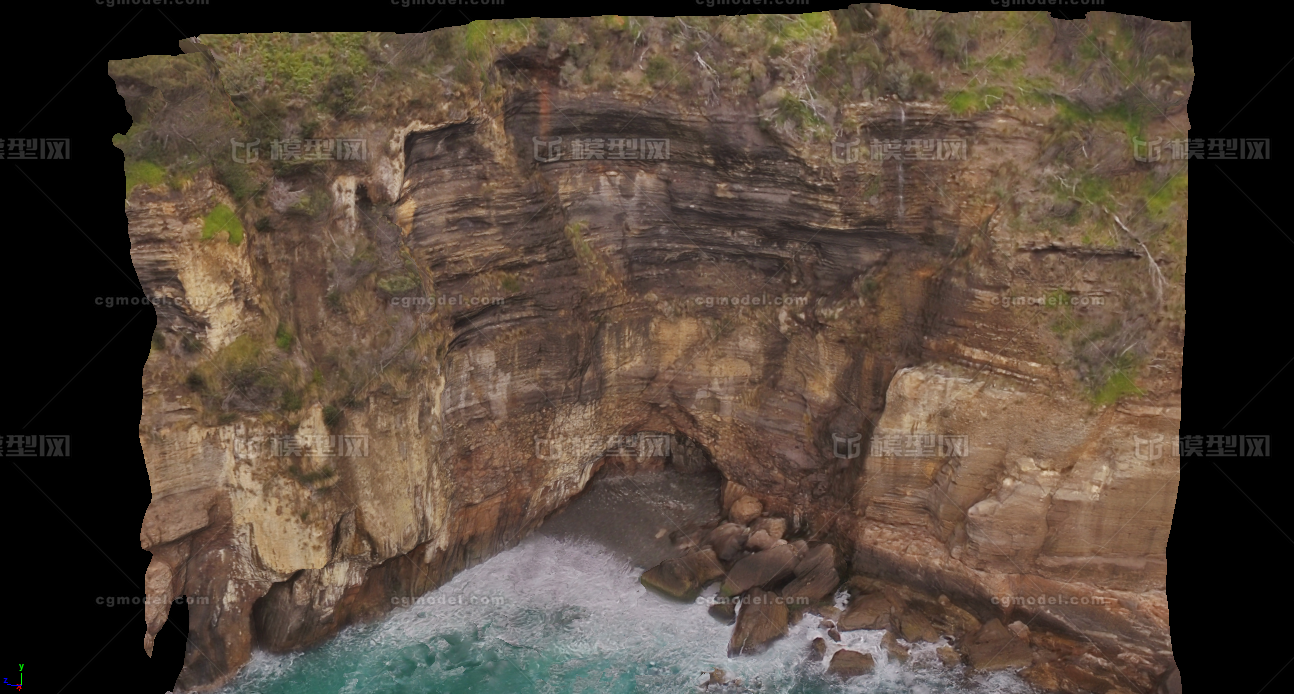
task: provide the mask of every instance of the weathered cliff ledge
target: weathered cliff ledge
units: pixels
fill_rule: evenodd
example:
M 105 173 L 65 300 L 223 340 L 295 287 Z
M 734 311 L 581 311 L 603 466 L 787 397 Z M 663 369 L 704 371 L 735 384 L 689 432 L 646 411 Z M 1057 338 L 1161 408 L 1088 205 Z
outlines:
M 832 145 L 781 127 L 765 113 L 792 85 L 766 75 L 739 98 L 718 101 L 576 83 L 565 73 L 580 62 L 559 44 L 524 46 L 487 52 L 488 87 L 472 98 L 449 84 L 403 91 L 403 109 L 307 122 L 309 109 L 267 115 L 298 136 L 304 128 L 365 141 L 368 159 L 288 166 L 261 161 L 230 170 L 226 160 L 129 189 L 126 208 L 136 272 L 158 305 L 158 334 L 146 368 L 140 438 L 153 490 L 140 541 L 150 551 L 147 650 L 173 596 L 209 596 L 190 608 L 190 643 L 178 690 L 204 690 L 229 679 L 257 647 L 278 651 L 305 647 L 512 545 L 589 482 L 607 435 L 661 432 L 708 457 L 724 476 L 800 531 L 834 543 L 852 572 L 894 581 L 1088 644 L 1133 689 L 1145 689 L 1173 665 L 1166 592 L 1166 545 L 1176 498 L 1178 459 L 1147 444 L 1177 436 L 1184 329 L 1185 197 L 1121 198 L 1141 185 L 1091 183 L 1096 168 L 1141 182 L 1168 175 L 1158 164 L 1131 162 L 1122 134 L 1063 120 L 1066 107 L 981 98 L 987 109 L 951 109 L 945 100 L 875 98 L 840 103 L 830 111 L 861 142 L 916 139 L 966 142 L 966 159 L 831 161 Z M 128 138 L 127 153 L 150 132 L 157 142 L 179 102 L 208 115 L 251 108 L 228 84 L 238 59 L 191 43 L 192 53 L 160 64 L 185 76 L 177 87 L 127 63 L 113 73 L 134 117 L 151 128 Z M 615 137 L 669 141 L 669 159 L 537 161 L 536 142 Z M 877 28 L 849 33 L 835 22 L 822 41 L 859 41 Z M 1097 112 L 1133 89 L 1089 93 Z M 1175 128 L 1184 100 L 1148 128 Z M 240 220 L 238 234 L 212 214 L 221 204 Z M 1001 296 L 1052 298 L 1038 306 L 1001 301 Z M 319 449 L 328 437 L 342 437 L 342 456 Z M 277 449 L 290 434 L 311 445 Z

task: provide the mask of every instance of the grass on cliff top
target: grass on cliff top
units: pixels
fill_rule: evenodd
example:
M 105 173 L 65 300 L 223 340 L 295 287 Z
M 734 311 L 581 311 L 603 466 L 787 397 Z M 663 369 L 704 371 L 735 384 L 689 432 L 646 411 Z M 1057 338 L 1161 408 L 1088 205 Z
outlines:
M 129 198 L 131 192 L 137 185 L 157 185 L 163 183 L 166 179 L 166 170 L 162 167 L 148 161 L 141 161 L 127 160 L 124 167 L 126 183 L 126 197 Z
M 237 246 L 243 241 L 244 229 L 236 214 L 227 206 L 219 203 L 204 219 L 201 239 L 208 240 L 215 237 L 218 233 L 227 232 L 229 244 Z

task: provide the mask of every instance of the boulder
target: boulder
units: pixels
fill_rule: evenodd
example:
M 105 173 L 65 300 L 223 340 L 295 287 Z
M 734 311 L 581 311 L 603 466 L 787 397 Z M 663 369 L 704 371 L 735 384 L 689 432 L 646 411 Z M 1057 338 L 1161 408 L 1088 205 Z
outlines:
M 858 676 L 864 675 L 872 671 L 875 665 L 873 657 L 869 654 L 843 649 L 836 652 L 832 659 L 828 668 L 828 673 L 837 675 L 846 680 Z
M 735 623 L 736 619 L 736 606 L 734 602 L 724 600 L 712 603 L 708 609 L 708 613 L 714 618 L 724 624 L 731 625 Z
M 961 664 L 961 656 L 956 650 L 949 646 L 941 646 L 936 649 L 936 654 L 940 661 L 943 665 L 950 668 L 955 667 Z
M 748 556 L 738 561 L 727 574 L 727 579 L 719 591 L 725 596 L 739 595 L 754 587 L 761 586 L 770 586 L 794 575 L 793 569 L 797 559 L 794 549 L 790 544 L 784 544 Z
M 690 601 L 694 600 L 704 586 L 724 575 L 717 556 L 711 548 L 679 558 L 666 560 L 659 565 L 643 573 L 639 581 L 646 587 L 674 599 Z
M 976 633 L 965 647 L 965 653 L 971 666 L 977 670 L 988 671 L 1023 668 L 1032 664 L 1034 658 L 1027 641 L 1018 637 L 1005 627 L 1000 620 L 994 619 L 987 623 Z
M 825 619 L 834 620 L 838 619 L 843 612 L 841 609 L 832 605 L 826 605 L 822 606 L 811 607 L 809 611 Z
M 777 543 L 780 538 L 776 538 L 772 536 L 764 529 L 753 531 L 746 542 L 746 548 L 751 551 L 756 552 L 762 551 L 771 548 Z
M 829 596 L 833 595 L 840 581 L 834 566 L 834 561 L 819 561 L 810 569 L 802 571 L 805 564 L 811 560 L 807 555 L 794 569 L 797 576 L 783 589 L 782 594 L 789 599 L 794 598 L 806 598 L 811 602 L 817 602 L 825 599 Z M 814 550 L 810 550 L 808 554 L 812 554 Z
M 749 491 L 744 485 L 726 479 L 721 492 L 721 501 L 724 514 L 728 513 L 734 503 L 739 499 L 749 495 Z
M 761 515 L 763 511 L 763 507 L 761 502 L 753 496 L 743 496 L 733 503 L 729 511 L 729 518 L 734 522 L 741 525 L 746 525 Z
M 838 643 L 841 641 L 841 635 L 838 629 L 833 627 L 828 630 L 828 637 L 834 641 Z
M 749 529 L 735 523 L 724 523 L 712 530 L 705 541 L 713 548 L 720 560 L 730 562 L 738 558 L 744 549 L 749 533 Z
M 728 657 L 757 653 L 765 649 L 770 642 L 785 635 L 788 630 L 788 610 L 776 593 L 769 593 L 753 587 L 743 599 L 738 610 L 738 616 L 728 648 Z
M 874 593 L 860 596 L 851 600 L 844 614 L 841 615 L 837 623 L 839 628 L 845 631 L 864 629 L 882 629 L 891 627 L 891 612 L 894 606 L 886 595 L 882 593 Z
M 804 550 L 801 559 L 796 565 L 794 570 L 797 577 L 801 577 L 824 565 L 835 567 L 835 551 L 833 546 L 829 544 L 821 544 Z
M 825 654 L 827 649 L 826 641 L 822 637 L 817 637 L 812 642 L 808 660 L 812 662 L 817 662 L 821 661 Z
M 901 663 L 906 662 L 909 657 L 909 649 L 900 644 L 893 632 L 887 630 L 881 642 L 882 647 L 886 650 L 890 658 Z
M 774 541 L 784 538 L 787 527 L 787 522 L 784 518 L 776 517 L 768 517 L 756 520 L 751 526 L 753 532 L 765 531 Z

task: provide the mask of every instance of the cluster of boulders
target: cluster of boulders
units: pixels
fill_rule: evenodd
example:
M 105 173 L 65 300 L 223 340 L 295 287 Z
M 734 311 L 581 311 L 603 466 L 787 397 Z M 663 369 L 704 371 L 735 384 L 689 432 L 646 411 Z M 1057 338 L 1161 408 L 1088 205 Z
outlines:
M 1102 692 L 1106 694 L 1129 694 L 1139 689 L 1091 642 L 1032 628 L 1017 620 L 1005 625 L 998 617 L 984 620 L 953 603 L 948 597 L 930 595 L 900 584 L 855 574 L 843 586 L 851 595 L 847 608 L 842 611 L 832 605 L 816 609 L 830 638 L 840 641 L 840 632 L 860 629 L 887 630 L 880 645 L 890 659 L 905 662 L 909 656 L 909 644 L 926 643 L 937 644 L 936 655 L 945 666 L 967 665 L 973 671 L 1018 670 L 1021 677 L 1040 690 L 1058 692 Z M 828 671 L 846 678 L 868 673 L 874 665 L 872 655 L 839 648 L 832 657 Z M 816 639 L 809 657 L 821 659 L 829 649 L 825 639 Z
M 766 513 L 758 498 L 743 496 L 727 503 L 726 522 L 684 537 L 676 545 L 687 552 L 647 570 L 639 579 L 644 586 L 675 599 L 694 601 L 709 584 L 721 580 L 718 597 L 709 600 L 711 616 L 734 626 L 727 653 L 730 657 L 760 652 L 806 615 L 815 615 L 831 640 L 841 642 L 841 631 L 886 630 L 881 645 L 888 659 L 906 663 L 912 644 L 933 643 L 938 660 L 949 668 L 964 664 L 974 671 L 1020 670 L 1021 676 L 1042 691 L 1124 694 L 1136 690 L 1093 644 L 1034 629 L 1017 620 L 1008 624 L 985 613 L 986 622 L 942 595 L 929 595 L 906 585 L 856 574 L 841 585 L 845 567 L 833 545 L 788 538 L 788 520 Z M 821 661 L 832 651 L 827 671 L 844 679 L 867 674 L 875 667 L 873 654 L 832 647 L 820 637 L 812 643 L 809 658 Z M 846 609 L 836 608 L 834 597 L 841 587 L 851 594 Z M 708 689 L 724 684 L 722 671 L 715 671 L 702 686 Z
M 767 514 L 759 500 L 752 496 L 742 496 L 728 504 L 727 521 L 710 530 L 691 545 L 692 551 L 680 557 L 667 560 L 645 572 L 639 579 L 644 586 L 676 599 L 693 601 L 710 582 L 722 580 L 718 597 L 711 604 L 710 611 L 716 618 L 735 625 L 728 651 L 730 656 L 759 652 L 770 642 L 786 634 L 789 625 L 806 611 L 832 599 L 839 584 L 838 554 L 832 544 L 811 543 L 803 539 L 788 541 L 788 521 L 784 518 Z

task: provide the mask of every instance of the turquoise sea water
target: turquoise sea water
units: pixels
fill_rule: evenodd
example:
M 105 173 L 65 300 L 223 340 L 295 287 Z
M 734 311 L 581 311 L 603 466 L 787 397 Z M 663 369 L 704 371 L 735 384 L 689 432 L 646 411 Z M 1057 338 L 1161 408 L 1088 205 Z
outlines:
M 623 551 L 564 530 L 532 535 L 517 547 L 463 572 L 415 605 L 399 608 L 382 622 L 350 627 L 324 645 L 305 653 L 278 656 L 257 653 L 248 667 L 221 691 L 263 694 L 417 694 L 500 693 L 605 694 L 703 691 L 696 686 L 717 666 L 742 684 L 708 691 L 802 693 L 938 694 L 948 692 L 982 692 L 986 694 L 1025 694 L 1030 688 L 1012 674 L 974 675 L 941 667 L 930 644 L 915 646 L 907 665 L 889 662 L 880 644 L 883 631 L 844 632 L 844 646 L 872 653 L 878 665 L 872 674 L 845 683 L 825 674 L 826 662 L 809 662 L 809 642 L 825 633 L 811 614 L 763 654 L 730 659 L 725 654 L 731 627 L 711 619 L 704 605 L 673 603 L 645 590 L 636 580 L 643 569 Z M 594 510 L 606 501 L 594 497 L 584 504 Z M 581 522 L 579 507 L 566 526 Z M 607 522 L 597 524 L 605 538 Z

